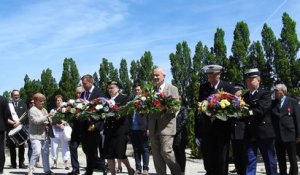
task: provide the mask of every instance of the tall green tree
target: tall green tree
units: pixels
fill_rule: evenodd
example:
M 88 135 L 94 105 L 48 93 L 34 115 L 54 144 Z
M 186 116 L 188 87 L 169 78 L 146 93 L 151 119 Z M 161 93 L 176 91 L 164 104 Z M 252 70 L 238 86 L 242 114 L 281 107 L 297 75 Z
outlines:
M 274 45 L 274 49 L 275 53 L 274 58 L 274 65 L 277 75 L 277 80 L 275 81 L 281 81 L 286 84 L 286 85 L 288 88 L 292 87 L 291 73 L 290 66 L 290 62 L 286 55 L 283 47 L 280 42 L 280 41 L 277 40 Z
M 11 96 L 9 91 L 4 91 L 2 95 L 7 101 L 10 101 L 10 96 Z
M 104 59 L 103 57 L 102 62 L 100 65 L 99 71 L 99 75 L 100 79 L 99 86 L 102 90 L 103 92 L 107 92 L 107 85 L 108 81 L 112 80 L 117 81 L 119 81 L 118 70 L 114 68 L 113 64 L 110 62 L 105 58 Z
M 41 92 L 46 96 L 46 100 L 47 108 L 50 109 L 55 107 L 54 96 L 55 96 L 58 89 L 58 86 L 55 79 L 52 75 L 52 71 L 48 68 L 47 69 L 42 71 L 41 78 L 41 83 L 42 87 Z
M 272 29 L 266 24 L 264 24 L 261 34 L 262 36 L 262 44 L 264 49 L 266 60 L 267 68 L 266 72 L 269 72 L 270 74 L 270 79 L 268 83 L 270 85 L 269 83 L 274 81 L 276 78 L 277 77 L 276 72 L 274 65 L 274 61 L 275 53 L 274 47 L 276 40 L 276 38 Z M 267 79 L 266 81 L 268 81 Z
M 213 51 L 215 56 L 215 60 L 216 60 L 215 64 L 218 64 L 224 67 L 224 69 L 222 75 L 222 79 L 227 80 L 229 79 L 227 71 L 227 69 L 226 69 L 229 65 L 229 61 L 227 58 L 227 49 L 224 38 L 225 37 L 225 33 L 221 28 L 217 28 L 217 30 L 214 37 L 214 46 Z
M 152 75 L 153 63 L 153 59 L 150 51 L 146 51 L 142 57 L 141 56 L 140 62 L 140 66 L 138 74 L 138 78 L 139 80 L 148 81 L 152 81 Z
M 137 59 L 137 61 L 133 60 L 131 61 L 130 72 L 130 77 L 133 82 L 137 81 L 138 80 L 138 76 L 140 68 L 140 63 Z M 141 79 L 140 81 L 142 81 Z
M 63 69 L 61 79 L 59 82 L 59 92 L 64 98 L 64 100 L 74 98 L 75 94 L 75 91 L 80 82 L 79 72 L 78 71 L 75 61 L 71 58 L 65 58 L 63 64 Z
M 225 44 L 225 40 L 224 39 L 225 33 L 221 28 L 217 28 L 217 30 L 214 36 L 214 45 L 213 49 L 215 56 L 216 63 L 214 64 L 218 64 L 222 66 L 224 66 L 227 64 L 225 63 L 227 58 L 226 56 L 227 54 L 227 49 Z
M 291 82 L 293 87 L 297 86 L 298 82 L 300 80 L 299 73 L 298 76 L 296 70 L 299 70 L 299 67 L 296 67 L 297 64 L 296 63 L 297 54 L 299 50 L 300 45 L 299 41 L 297 37 L 296 28 L 296 22 L 292 20 L 290 16 L 286 13 L 284 13 L 282 17 L 282 19 L 283 27 L 280 35 L 281 37 L 279 40 L 285 53 L 287 59 L 289 60 L 290 64 L 289 63 L 291 74 L 290 73 L 291 78 Z
M 40 92 L 41 92 L 42 88 L 42 85 L 40 81 L 38 80 L 31 80 L 27 74 L 26 74 L 24 78 L 24 84 L 23 88 L 20 89 L 20 96 L 21 96 L 23 100 L 27 101 L 27 99 L 32 97 L 35 93 Z
M 258 41 L 256 41 L 251 44 L 249 48 L 249 54 L 246 60 L 245 68 L 258 68 L 260 71 L 260 75 L 262 79 L 262 81 L 261 86 L 267 88 L 265 89 L 270 89 L 273 83 L 273 82 L 271 79 L 271 75 L 269 71 L 268 72 L 268 67 L 265 59 L 263 49 L 261 43 Z
M 93 77 L 93 79 L 95 86 L 99 87 L 99 78 L 97 72 L 94 72 Z
M 244 67 L 248 51 L 249 43 L 250 45 L 249 31 L 247 23 L 246 23 L 242 21 L 237 23 L 234 32 L 234 38 L 231 50 L 232 51 L 232 55 L 230 58 L 230 65 L 231 65 L 228 72 L 231 78 L 232 76 L 232 81 L 238 83 L 244 82 L 243 81 L 243 76 L 242 76 L 245 69 L 245 67 Z
M 191 61 L 190 50 L 186 41 L 181 42 L 183 43 L 178 43 L 176 47 L 176 53 L 171 53 L 169 57 L 171 62 L 171 72 L 173 76 L 173 78 L 172 83 L 178 88 L 179 92 L 185 100 L 186 99 L 190 99 L 190 92 L 187 91 L 190 85 L 191 79 L 191 67 L 192 69 Z
M 121 59 L 119 72 L 120 78 L 120 80 L 122 80 L 123 87 L 124 93 L 129 95 L 131 92 L 132 83 L 131 82 L 129 78 L 127 63 L 126 59 Z

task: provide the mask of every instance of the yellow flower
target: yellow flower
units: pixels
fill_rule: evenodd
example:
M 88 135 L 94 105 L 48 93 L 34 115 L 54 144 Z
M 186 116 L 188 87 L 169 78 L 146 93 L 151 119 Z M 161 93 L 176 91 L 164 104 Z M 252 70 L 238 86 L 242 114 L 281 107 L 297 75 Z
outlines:
M 224 103 L 223 100 L 218 104 L 220 105 L 222 109 L 226 107 L 225 101 Z

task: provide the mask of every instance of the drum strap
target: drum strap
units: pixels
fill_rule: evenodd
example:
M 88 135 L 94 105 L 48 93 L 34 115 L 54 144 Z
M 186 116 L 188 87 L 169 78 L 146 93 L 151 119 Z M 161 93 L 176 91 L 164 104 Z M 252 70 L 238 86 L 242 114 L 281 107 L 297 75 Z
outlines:
M 19 119 L 19 118 L 15 110 L 14 106 L 10 101 L 9 106 L 9 107 L 12 117 L 12 118 L 14 121 Z

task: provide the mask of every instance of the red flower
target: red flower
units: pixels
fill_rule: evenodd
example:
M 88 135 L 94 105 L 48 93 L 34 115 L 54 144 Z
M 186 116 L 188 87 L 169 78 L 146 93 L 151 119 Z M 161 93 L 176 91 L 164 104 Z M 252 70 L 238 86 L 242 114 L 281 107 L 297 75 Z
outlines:
M 100 100 L 100 98 L 97 98 L 93 100 L 92 103 L 95 104 L 99 104 Z
M 166 96 L 162 91 L 159 95 L 160 97 L 165 98 Z
M 116 105 L 115 104 L 112 108 L 112 110 L 117 111 L 118 110 L 118 106 Z
M 96 108 L 92 107 L 88 109 L 92 112 L 96 110 L 94 109 Z
M 159 100 L 155 100 L 154 99 L 153 104 L 155 107 L 159 107 L 161 104 Z

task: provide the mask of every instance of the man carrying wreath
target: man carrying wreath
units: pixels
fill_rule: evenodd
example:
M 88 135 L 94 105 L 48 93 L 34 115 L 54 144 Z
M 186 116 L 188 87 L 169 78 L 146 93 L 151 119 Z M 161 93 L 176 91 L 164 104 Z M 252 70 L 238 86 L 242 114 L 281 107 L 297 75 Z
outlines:
M 195 135 L 196 143 L 199 147 L 201 144 L 201 149 L 203 156 L 204 167 L 207 175 L 222 175 L 227 174 L 228 170 L 228 152 L 230 137 L 230 125 L 229 120 L 223 121 L 217 118 L 211 121 L 211 117 L 204 113 L 200 114 L 197 110 L 195 117 Z M 206 99 L 211 95 L 221 90 L 228 93 L 234 94 L 235 92 L 234 86 L 229 83 L 225 81 L 220 80 L 221 75 L 221 71 L 223 67 L 219 65 L 208 65 L 202 68 L 206 74 L 208 78 L 208 82 L 200 85 L 199 96 L 199 103 Z
M 180 175 L 181 171 L 180 167 L 177 163 L 173 149 L 173 144 L 174 136 L 176 133 L 176 113 L 169 111 L 164 112 L 154 112 L 149 115 L 149 130 L 153 156 L 154 166 L 155 164 L 156 173 L 160 175 L 166 175 L 166 164 L 170 170 L 172 175 Z M 166 74 L 164 70 L 160 67 L 155 67 L 153 70 L 153 80 L 156 85 L 156 93 L 163 93 L 167 96 L 171 96 L 172 98 L 179 99 L 178 89 L 174 86 L 165 82 L 165 78 Z

